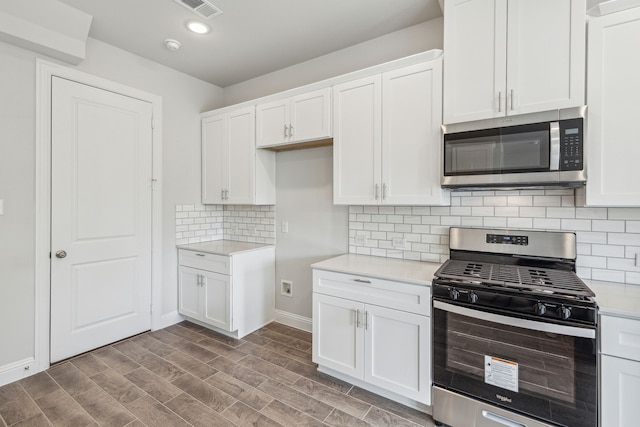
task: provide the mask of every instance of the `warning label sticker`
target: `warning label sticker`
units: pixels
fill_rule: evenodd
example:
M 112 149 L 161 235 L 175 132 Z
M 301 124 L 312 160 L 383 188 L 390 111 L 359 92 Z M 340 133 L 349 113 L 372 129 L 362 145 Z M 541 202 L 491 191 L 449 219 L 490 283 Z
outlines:
M 518 365 L 516 362 L 485 355 L 485 383 L 503 388 L 511 391 L 518 392 Z

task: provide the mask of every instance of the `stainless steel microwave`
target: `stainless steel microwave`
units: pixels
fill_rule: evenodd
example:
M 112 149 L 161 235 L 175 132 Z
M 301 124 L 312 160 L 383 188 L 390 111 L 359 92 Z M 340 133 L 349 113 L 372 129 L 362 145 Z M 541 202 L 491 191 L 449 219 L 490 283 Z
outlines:
M 511 187 L 582 186 L 586 180 L 584 161 L 585 118 L 586 107 L 566 109 L 443 126 L 443 170 L 441 183 L 443 187 L 454 188 Z

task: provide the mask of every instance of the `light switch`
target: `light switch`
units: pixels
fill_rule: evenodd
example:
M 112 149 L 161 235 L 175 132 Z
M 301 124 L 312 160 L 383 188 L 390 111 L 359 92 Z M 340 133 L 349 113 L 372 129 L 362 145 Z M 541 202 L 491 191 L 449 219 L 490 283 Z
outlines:
M 288 221 L 282 221 L 281 228 L 282 233 L 287 233 L 289 232 L 289 228 Z
M 2 199 L 0 199 L 0 215 L 4 215 L 4 200 Z

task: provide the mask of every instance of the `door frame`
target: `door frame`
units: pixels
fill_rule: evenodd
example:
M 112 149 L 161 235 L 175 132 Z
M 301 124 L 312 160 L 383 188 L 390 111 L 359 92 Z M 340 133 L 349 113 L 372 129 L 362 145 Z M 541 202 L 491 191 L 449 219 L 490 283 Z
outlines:
M 162 96 L 145 92 L 128 86 L 57 64 L 42 60 L 38 58 L 36 62 L 36 86 L 35 187 L 35 317 L 34 363 L 36 372 L 48 369 L 50 365 L 50 307 L 51 295 L 50 291 L 51 279 L 50 265 L 51 239 L 51 87 L 52 76 L 58 77 L 148 102 L 152 105 L 152 177 L 153 183 L 151 220 L 152 218 L 151 302 L 151 330 L 161 328 L 162 286 L 162 180 Z

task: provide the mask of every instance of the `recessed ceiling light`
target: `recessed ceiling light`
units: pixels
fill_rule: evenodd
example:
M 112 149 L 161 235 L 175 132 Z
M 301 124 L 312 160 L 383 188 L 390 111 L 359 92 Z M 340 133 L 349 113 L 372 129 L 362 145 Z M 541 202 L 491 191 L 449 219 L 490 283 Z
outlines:
M 176 51 L 181 48 L 181 43 L 178 41 L 174 39 L 166 39 L 164 42 L 166 48 L 172 51 Z
M 198 21 L 193 21 L 193 20 L 187 22 L 187 28 L 191 31 L 198 34 L 205 34 L 209 32 L 210 31 L 210 27 L 208 25 Z

